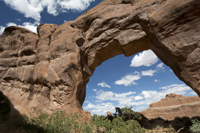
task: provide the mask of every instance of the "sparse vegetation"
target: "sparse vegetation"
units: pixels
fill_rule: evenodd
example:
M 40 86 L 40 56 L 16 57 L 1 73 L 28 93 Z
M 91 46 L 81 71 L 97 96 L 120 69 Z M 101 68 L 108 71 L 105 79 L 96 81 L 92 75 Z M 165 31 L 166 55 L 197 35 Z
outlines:
M 163 129 L 165 127 L 158 125 L 157 125 L 153 128 L 156 129 Z
M 3 122 L 5 123 L 0 123 L 0 125 L 5 124 L 10 127 L 4 130 L 9 133 L 18 130 L 23 131 L 29 133 L 81 133 L 93 133 L 91 132 L 99 133 L 103 132 L 108 133 L 145 133 L 145 129 L 141 127 L 138 121 L 130 119 L 131 120 L 124 121 L 122 117 L 118 116 L 117 118 L 114 118 L 112 122 L 108 120 L 106 116 L 99 116 L 95 114 L 92 117 L 91 122 L 88 123 L 86 122 L 81 123 L 78 119 L 79 116 L 77 114 L 73 114 L 66 116 L 65 112 L 63 111 L 55 111 L 54 110 L 52 114 L 47 114 L 41 113 L 41 111 L 36 108 L 33 108 L 33 112 L 29 115 L 32 117 L 29 117 L 25 115 L 13 118 L 11 119 L 13 120 L 7 120 Z M 35 113 L 38 114 L 41 114 L 36 117 Z
M 12 132 L 16 131 L 30 133 L 69 133 L 73 132 L 78 133 L 92 133 L 93 128 L 89 123 L 85 122 L 81 123 L 82 122 L 78 121 L 78 115 L 76 114 L 71 114 L 66 116 L 65 112 L 63 111 L 53 111 L 53 113 L 51 114 L 41 114 L 36 117 L 28 117 L 27 115 L 18 116 L 10 118 L 11 119 L 5 120 L 0 122 L 0 130 L 2 133 L 7 132 L 9 133 Z M 33 108 L 33 113 L 32 111 L 31 116 L 33 116 L 34 113 L 38 113 L 41 111 L 36 109 L 38 108 Z M 1 125 L 6 125 L 7 128 L 4 128 L 2 131 Z
M 190 118 L 184 117 L 180 118 L 178 117 L 173 121 L 169 121 L 165 122 L 163 119 L 159 118 L 151 120 L 148 120 L 143 116 L 127 107 L 124 108 L 120 109 L 121 114 L 111 120 L 110 120 L 105 116 L 99 116 L 95 114 L 92 117 L 90 122 L 86 122 L 80 123 L 78 114 L 73 114 L 66 116 L 65 111 L 52 111 L 52 114 L 47 114 L 41 113 L 41 111 L 36 108 L 33 108 L 33 112 L 31 113 L 31 117 L 25 116 L 27 115 L 13 117 L 8 119 L 1 119 L 0 123 L 0 130 L 9 133 L 15 131 L 31 133 L 58 133 L 56 132 L 63 133 L 103 133 L 101 132 L 108 133 L 145 133 L 146 129 L 141 126 L 141 123 L 145 124 L 147 122 L 152 125 L 154 125 L 154 128 L 146 128 L 149 129 L 148 133 L 159 132 L 164 131 L 168 133 L 173 133 L 177 131 L 181 133 L 186 131 L 189 127 L 192 133 L 200 133 L 200 122 L 197 117 L 197 119 L 192 119 L 192 123 Z M 163 127 L 161 123 L 168 124 L 168 126 Z M 0 114 L 1 118 L 5 112 Z M 35 115 L 34 113 L 39 114 L 41 115 Z M 159 121 L 159 125 L 157 125 L 158 123 Z
M 191 120 L 192 124 L 192 126 L 190 126 L 190 131 L 193 133 L 200 133 L 200 121 L 196 119 L 192 119 L 194 120 Z
M 123 107 L 125 108 L 121 108 L 120 111 L 121 114 L 118 116 L 121 116 L 124 121 L 133 120 L 134 120 L 138 121 L 141 126 L 143 126 L 145 121 L 145 117 L 141 114 L 137 112 L 134 112 L 131 108 L 133 107 Z
M 113 132 L 120 133 L 145 133 L 145 129 L 141 127 L 139 123 L 137 122 L 139 121 L 133 120 L 124 121 L 122 117 L 118 116 L 117 118 L 114 118 L 112 122 L 107 119 L 106 116 L 99 116 L 95 114 L 94 114 L 92 118 L 93 122 L 92 122 L 96 128 L 97 133 L 99 133 L 103 131 L 107 133 L 115 133 Z
M 76 114 L 66 116 L 65 112 L 61 111 L 53 111 L 53 112 L 51 115 L 47 114 L 42 114 L 37 117 L 27 118 L 29 117 L 25 116 L 23 117 L 24 123 L 26 123 L 27 124 L 22 126 L 28 131 L 31 131 L 49 133 L 69 133 L 73 131 L 76 132 L 85 132 L 89 133 L 92 132 L 92 128 L 86 122 L 84 123 L 78 123 L 78 115 Z

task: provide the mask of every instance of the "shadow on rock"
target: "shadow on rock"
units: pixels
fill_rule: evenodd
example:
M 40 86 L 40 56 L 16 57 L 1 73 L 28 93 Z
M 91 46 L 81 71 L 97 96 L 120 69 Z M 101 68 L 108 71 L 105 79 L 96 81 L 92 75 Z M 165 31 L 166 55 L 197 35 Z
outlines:
M 43 132 L 43 129 L 34 125 L 33 124 L 27 123 L 28 117 L 24 115 L 22 115 L 15 109 L 13 105 L 7 97 L 0 91 L 0 133 L 19 133 L 36 132 Z
M 200 117 L 198 116 L 190 118 L 188 117 L 177 117 L 173 120 L 170 121 L 162 119 L 162 118 L 149 119 L 149 121 L 146 117 L 144 124 L 144 128 L 148 130 L 155 130 L 160 128 L 164 129 L 168 129 L 173 128 L 176 132 L 181 133 L 191 133 L 190 128 L 190 127 L 192 124 L 191 120 L 194 119 L 200 120 Z

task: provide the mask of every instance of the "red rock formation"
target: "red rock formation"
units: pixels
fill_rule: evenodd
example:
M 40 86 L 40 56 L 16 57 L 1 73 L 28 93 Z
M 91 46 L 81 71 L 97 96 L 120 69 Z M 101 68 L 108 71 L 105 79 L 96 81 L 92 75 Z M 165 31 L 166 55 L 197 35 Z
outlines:
M 194 96 L 184 97 L 181 95 L 171 94 L 169 94 L 165 96 L 167 97 L 155 103 L 150 104 L 150 107 L 147 109 L 140 112 L 142 114 L 149 119 L 152 119 L 160 117 L 164 119 L 165 120 L 174 120 L 175 117 L 185 117 L 183 116 L 189 117 L 200 116 L 200 99 L 198 96 Z
M 107 114 L 107 118 L 110 120 L 112 120 L 114 118 L 113 114 L 109 111 L 107 111 L 106 114 Z
M 38 106 L 38 108 L 42 108 L 44 112 L 50 112 L 51 109 L 57 109 L 66 110 L 66 113 L 79 112 L 87 119 L 87 117 L 82 108 L 83 103 L 86 95 L 86 85 L 95 69 L 98 66 L 104 61 L 117 55 L 122 54 L 126 56 L 130 56 L 144 50 L 151 49 L 164 63 L 170 67 L 180 80 L 184 82 L 194 90 L 200 96 L 200 61 L 199 57 L 200 49 L 200 1 L 196 0 L 139 0 L 105 0 L 97 6 L 83 14 L 74 21 L 67 22 L 59 26 L 52 24 L 43 24 L 38 26 L 38 35 L 28 30 L 14 26 L 6 28 L 0 38 L 0 89 L 11 101 L 16 109 L 21 113 L 29 114 L 31 107 Z
M 90 112 L 91 111 L 86 110 L 85 112 L 88 117 L 89 120 L 92 116 Z

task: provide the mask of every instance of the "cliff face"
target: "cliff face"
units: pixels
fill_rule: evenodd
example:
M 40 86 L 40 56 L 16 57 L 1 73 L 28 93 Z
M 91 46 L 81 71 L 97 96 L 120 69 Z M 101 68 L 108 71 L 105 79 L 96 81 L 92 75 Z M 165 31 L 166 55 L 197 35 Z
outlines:
M 19 27 L 7 27 L 0 38 L 0 89 L 10 100 L 16 109 L 21 113 L 26 113 L 30 112 L 30 108 L 37 106 L 45 112 L 50 112 L 51 109 L 57 109 L 66 110 L 66 113 L 77 112 L 83 115 L 84 119 L 87 119 L 87 115 L 83 112 L 82 105 L 84 101 L 86 93 L 86 85 L 95 69 L 98 66 L 104 61 L 117 55 L 122 54 L 126 56 L 130 56 L 144 50 L 150 49 L 167 65 L 171 68 L 179 79 L 183 81 L 195 91 L 200 96 L 200 60 L 199 56 L 200 52 L 200 1 L 196 0 L 128 0 L 105 0 L 97 6 L 83 14 L 74 21 L 67 22 L 59 26 L 52 24 L 43 24 L 38 26 L 38 35 L 30 31 Z
M 162 99 L 159 101 L 155 103 L 150 104 L 150 107 L 147 109 L 140 112 L 142 114 L 149 119 L 154 119 L 160 117 L 164 119 L 165 120 L 174 120 L 176 116 L 177 117 L 185 117 L 183 116 L 189 117 L 200 116 L 200 98 L 197 96 L 183 97 L 182 95 L 170 94 L 169 94 L 165 97 L 167 98 Z

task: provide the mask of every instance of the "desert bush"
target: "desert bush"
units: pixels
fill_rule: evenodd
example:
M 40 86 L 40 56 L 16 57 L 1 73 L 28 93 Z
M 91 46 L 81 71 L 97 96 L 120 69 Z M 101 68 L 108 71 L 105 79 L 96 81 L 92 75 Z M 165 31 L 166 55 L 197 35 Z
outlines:
M 112 122 L 113 130 L 119 133 L 123 133 L 123 131 L 126 132 L 126 128 L 124 131 L 124 129 L 126 126 L 126 124 L 122 118 L 123 117 L 116 117 L 118 118 L 114 118 Z
M 111 131 L 112 127 L 111 121 L 110 121 L 105 117 L 107 116 L 99 116 L 96 114 L 94 114 L 92 118 L 92 122 L 91 122 L 94 126 L 97 132 L 98 133 L 102 132 L 103 131 Z
M 127 124 L 127 129 L 128 129 L 130 133 L 145 133 L 145 129 L 143 127 L 142 129 L 138 121 L 134 120 L 130 120 L 126 122 Z
M 78 122 L 78 115 L 76 114 L 71 114 L 66 116 L 65 111 L 53 111 L 53 113 L 51 114 L 42 114 L 37 117 L 29 117 L 25 115 L 23 115 L 23 123 L 17 124 L 17 127 L 21 127 L 22 128 L 28 132 L 32 132 L 49 133 L 67 133 L 74 132 L 87 133 L 91 133 L 92 131 L 92 126 L 85 122 L 83 123 Z
M 153 128 L 156 129 L 163 129 L 165 127 L 158 125 L 157 125 Z
M 19 117 L 12 118 L 12 120 L 8 121 L 9 125 L 10 132 L 15 131 L 20 131 L 30 133 L 28 132 L 35 133 L 86 133 L 93 133 L 91 132 L 100 133 L 104 132 L 107 133 L 144 133 L 145 129 L 141 127 L 137 120 L 130 120 L 124 121 L 122 117 L 120 117 L 114 118 L 112 122 L 108 120 L 106 116 L 99 116 L 95 114 L 92 118 L 90 123 L 85 122 L 81 123 L 78 119 L 80 117 L 76 114 L 71 114 L 66 116 L 65 111 L 60 111 L 54 110 L 53 109 L 52 114 L 48 114 L 42 113 L 40 109 L 39 111 L 37 108 L 33 108 L 33 112 L 29 115 L 32 117 L 28 117 L 27 115 L 17 116 Z
M 174 128 L 173 129 L 172 125 L 168 125 L 170 126 L 167 128 L 167 133 L 176 132 Z
M 194 120 L 191 120 L 192 124 L 192 126 L 190 126 L 190 131 L 193 133 L 200 133 L 200 121 L 196 119 L 192 119 Z
M 141 126 L 143 126 L 145 121 L 145 117 L 141 114 L 132 110 L 131 107 L 123 107 L 125 108 L 121 108 L 122 116 L 123 120 L 126 121 L 130 120 L 134 120 L 138 121 Z
M 112 122 L 108 120 L 105 116 L 99 116 L 95 114 L 94 114 L 92 118 L 92 124 L 94 124 L 97 133 L 104 131 L 106 133 L 144 133 L 145 131 L 145 129 L 143 128 L 141 128 L 140 123 L 139 125 L 138 121 L 134 120 L 129 120 L 125 122 L 122 117 L 120 117 L 114 118 Z

